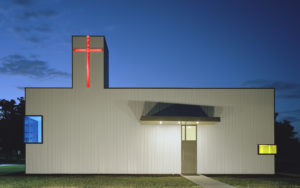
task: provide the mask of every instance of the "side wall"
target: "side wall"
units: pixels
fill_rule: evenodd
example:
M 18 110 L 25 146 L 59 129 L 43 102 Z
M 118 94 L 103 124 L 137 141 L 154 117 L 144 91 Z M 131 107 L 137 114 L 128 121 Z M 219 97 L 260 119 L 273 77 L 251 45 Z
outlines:
M 96 174 L 98 173 L 109 174 L 176 174 L 180 173 L 180 127 L 176 126 L 144 126 L 140 125 L 138 120 L 134 113 L 142 112 L 143 107 L 140 103 L 136 104 L 122 98 L 112 98 L 109 92 L 94 93 L 84 92 L 79 94 L 70 89 L 26 89 L 26 114 L 42 114 L 44 118 L 44 144 L 26 144 L 26 173 L 55 173 Z M 122 93 L 118 91 L 118 96 Z
M 198 162 L 197 167 L 198 173 L 209 174 L 274 174 L 275 172 L 274 155 L 258 155 L 258 144 L 274 144 L 274 94 L 273 90 L 244 89 L 237 92 L 231 91 L 225 92 L 219 97 L 213 94 L 210 99 L 215 98 L 219 100 L 219 106 L 215 113 L 221 117 L 221 123 L 214 125 L 199 125 L 197 131 L 197 152 Z
M 274 144 L 274 93 L 273 89 L 102 89 L 83 89 L 79 92 L 75 89 L 26 89 L 26 115 L 42 114 L 43 118 L 43 144 L 26 144 L 26 173 L 84 173 L 123 174 L 181 174 L 181 146 L 180 125 L 140 125 L 139 119 L 143 111 L 145 101 L 208 105 L 216 107 L 215 116 L 221 116 L 221 122 L 214 125 L 198 125 L 198 173 L 211 174 L 274 174 L 274 156 L 257 156 L 257 144 Z

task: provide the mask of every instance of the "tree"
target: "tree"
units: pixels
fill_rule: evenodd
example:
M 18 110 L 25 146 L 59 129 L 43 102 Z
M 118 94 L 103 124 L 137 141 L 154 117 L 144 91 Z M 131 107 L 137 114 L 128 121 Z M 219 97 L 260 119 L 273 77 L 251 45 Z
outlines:
M 25 101 L 23 97 L 19 97 L 21 98 L 18 98 L 19 103 L 17 105 L 15 100 L 13 100 L 13 99 L 9 101 L 4 99 L 0 100 L 0 141 L 1 153 L 4 153 L 6 156 L 6 158 L 11 158 L 12 152 L 19 150 L 24 151 L 25 146 L 23 140 L 24 136 L 23 129 L 24 131 L 23 124 L 25 112 Z
M 275 160 L 276 158 L 276 170 L 282 172 L 282 171 L 293 172 L 299 172 L 300 170 L 300 144 L 298 138 L 296 137 L 296 133 L 294 130 L 294 128 L 288 120 L 279 121 L 277 120 L 276 119 L 278 117 L 278 113 L 276 113 L 275 116 L 275 144 L 277 145 L 278 150 Z
M 1 100 L 0 101 L 1 111 L 1 115 L 0 119 L 3 120 L 3 119 L 5 120 L 12 119 L 15 114 L 14 114 L 15 112 L 14 107 L 15 109 L 15 104 L 16 104 L 15 100 L 11 99 L 13 100 L 8 101 L 4 99 L 3 99 Z
M 4 120 L 3 119 L 7 120 L 11 120 L 15 118 L 22 117 L 24 117 L 25 113 L 25 102 L 24 97 L 20 97 L 16 99 L 20 100 L 18 105 L 16 105 L 16 101 L 12 99 L 12 100 L 9 101 L 4 99 L 0 100 L 0 120 Z

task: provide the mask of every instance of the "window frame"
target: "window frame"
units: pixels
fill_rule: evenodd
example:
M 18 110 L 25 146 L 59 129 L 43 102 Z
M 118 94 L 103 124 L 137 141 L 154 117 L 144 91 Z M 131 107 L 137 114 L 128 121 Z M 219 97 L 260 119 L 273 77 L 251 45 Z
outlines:
M 198 124 L 190 124 L 184 123 L 186 124 L 181 124 L 181 141 L 197 141 L 197 128 Z M 187 140 L 187 129 L 186 131 L 187 127 L 188 126 L 194 126 L 196 130 L 195 131 L 195 140 Z M 183 131 L 182 127 L 184 127 L 184 139 L 182 139 L 183 137 Z
M 43 144 L 44 140 L 43 135 L 43 129 L 44 131 L 43 126 L 43 115 L 24 115 L 23 126 L 24 124 L 23 129 L 23 140 L 24 144 Z M 41 117 L 41 142 L 25 142 L 25 120 L 26 116 L 37 116 Z
M 257 151 L 258 155 L 276 155 L 278 153 L 278 149 L 276 144 L 258 144 L 257 147 Z M 270 153 L 266 154 L 262 153 L 259 152 L 259 146 L 262 145 L 268 145 L 272 146 L 275 145 L 276 147 L 276 153 Z

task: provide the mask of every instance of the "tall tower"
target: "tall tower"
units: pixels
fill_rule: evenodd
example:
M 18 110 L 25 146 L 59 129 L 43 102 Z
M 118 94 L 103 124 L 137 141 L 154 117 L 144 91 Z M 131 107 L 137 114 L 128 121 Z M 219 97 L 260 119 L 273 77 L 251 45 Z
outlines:
M 72 41 L 72 48 L 73 52 L 72 56 L 73 62 L 72 61 L 73 69 L 73 89 L 85 90 L 89 89 L 91 90 L 107 88 L 109 87 L 109 68 L 108 57 L 109 57 L 107 45 L 104 36 L 73 36 Z

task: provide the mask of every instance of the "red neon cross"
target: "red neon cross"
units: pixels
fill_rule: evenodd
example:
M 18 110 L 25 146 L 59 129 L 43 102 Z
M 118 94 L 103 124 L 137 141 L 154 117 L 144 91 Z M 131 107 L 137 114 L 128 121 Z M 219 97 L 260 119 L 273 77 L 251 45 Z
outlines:
M 86 44 L 87 48 L 85 49 L 73 49 L 74 52 L 86 52 L 87 62 L 87 88 L 89 88 L 90 84 L 89 79 L 90 81 L 89 74 L 89 58 L 90 60 L 89 56 L 90 54 L 88 53 L 93 52 L 103 52 L 103 49 L 102 48 L 98 49 L 90 49 L 90 37 L 88 36 L 86 36 L 86 40 L 87 40 Z

